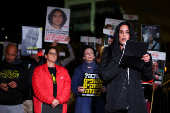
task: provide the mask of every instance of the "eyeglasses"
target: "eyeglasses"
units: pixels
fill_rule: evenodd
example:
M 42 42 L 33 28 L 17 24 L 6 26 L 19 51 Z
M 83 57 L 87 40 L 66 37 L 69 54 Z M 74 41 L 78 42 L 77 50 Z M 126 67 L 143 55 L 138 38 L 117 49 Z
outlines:
M 49 52 L 48 54 L 57 56 L 58 54 L 57 53 Z

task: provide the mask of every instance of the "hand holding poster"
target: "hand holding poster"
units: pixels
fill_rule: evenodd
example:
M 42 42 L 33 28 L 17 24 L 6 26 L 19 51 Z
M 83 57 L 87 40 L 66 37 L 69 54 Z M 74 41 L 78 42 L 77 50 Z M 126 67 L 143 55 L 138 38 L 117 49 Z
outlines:
M 83 87 L 85 90 L 86 91 L 82 92 L 82 96 L 101 96 L 100 86 L 101 87 L 102 87 L 103 81 L 99 78 L 98 74 L 90 73 L 84 73 Z
M 142 81 L 142 84 L 152 84 L 152 82 L 154 82 L 159 85 L 161 86 L 163 82 L 164 73 L 165 63 L 166 57 L 166 53 L 162 52 L 154 51 L 148 51 L 148 53 L 150 53 L 152 57 L 152 62 L 153 62 L 152 66 L 154 79 L 150 81 L 144 82 L 146 81 Z
M 66 39 L 69 34 L 69 27 L 70 13 L 70 9 L 61 8 L 55 7 L 47 7 L 46 25 L 45 30 L 45 37 L 44 41 L 47 42 L 54 42 L 52 41 L 57 40 L 60 42 L 58 43 L 63 43 L 67 44 L 69 42 Z
M 133 67 L 141 69 L 143 65 L 144 61 L 140 59 L 147 53 L 147 51 L 148 43 L 134 41 L 130 40 L 127 40 L 125 44 L 124 43 L 124 48 L 122 56 L 119 62 L 119 65 L 126 66 L 133 66 Z
M 22 26 L 22 44 L 21 55 L 25 56 L 29 56 L 33 54 L 38 54 L 38 52 L 42 51 L 42 28 L 38 27 Z

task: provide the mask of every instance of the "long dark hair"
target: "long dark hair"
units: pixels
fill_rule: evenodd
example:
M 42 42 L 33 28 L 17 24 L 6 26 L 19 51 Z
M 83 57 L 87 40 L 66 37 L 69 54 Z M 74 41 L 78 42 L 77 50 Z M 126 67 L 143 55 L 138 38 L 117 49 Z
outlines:
M 52 20 L 54 13 L 58 11 L 62 13 L 63 18 L 63 22 L 61 23 L 61 27 L 66 23 L 67 17 L 64 11 L 63 11 L 59 9 L 53 9 L 48 16 L 48 20 L 51 26 L 53 22 L 52 21 Z
M 121 22 L 116 28 L 114 35 L 114 41 L 117 45 L 118 47 L 119 45 L 119 31 L 121 26 L 123 25 L 127 25 L 129 29 L 130 40 L 132 40 L 136 41 L 136 38 L 135 33 L 131 25 L 127 22 Z
M 120 50 L 121 52 L 120 48 L 119 37 L 119 31 L 121 26 L 123 25 L 127 25 L 129 29 L 129 31 L 130 39 L 128 40 L 132 40 L 136 41 L 136 38 L 135 33 L 131 25 L 127 22 L 121 22 L 116 28 L 114 35 L 114 39 L 113 42 L 109 45 L 110 46 L 105 49 L 106 53 L 105 52 L 107 59 L 107 61 L 111 61 L 110 60 L 112 56 L 113 50 L 116 49 L 118 49 L 116 51 Z

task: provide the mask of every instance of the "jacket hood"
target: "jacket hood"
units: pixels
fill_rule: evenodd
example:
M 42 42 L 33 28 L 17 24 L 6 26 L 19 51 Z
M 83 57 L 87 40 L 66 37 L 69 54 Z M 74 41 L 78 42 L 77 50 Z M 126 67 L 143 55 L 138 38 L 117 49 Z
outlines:
M 6 61 L 6 60 L 5 58 L 3 62 L 7 63 L 8 64 L 18 64 L 22 62 L 22 60 L 17 58 L 18 57 L 16 57 L 14 62 L 11 63 Z

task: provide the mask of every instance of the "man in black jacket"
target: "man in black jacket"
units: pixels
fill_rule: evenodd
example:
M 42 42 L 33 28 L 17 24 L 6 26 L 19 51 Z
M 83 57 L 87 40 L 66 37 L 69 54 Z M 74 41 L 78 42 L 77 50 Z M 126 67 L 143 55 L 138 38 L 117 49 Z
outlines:
M 17 49 L 16 45 L 12 44 L 8 44 L 5 51 L 5 58 L 0 64 L 0 102 L 0 112 L 3 113 L 24 113 L 23 106 L 23 99 L 26 94 L 29 93 L 29 85 L 27 72 L 27 68 L 22 64 L 21 60 L 17 59 Z

